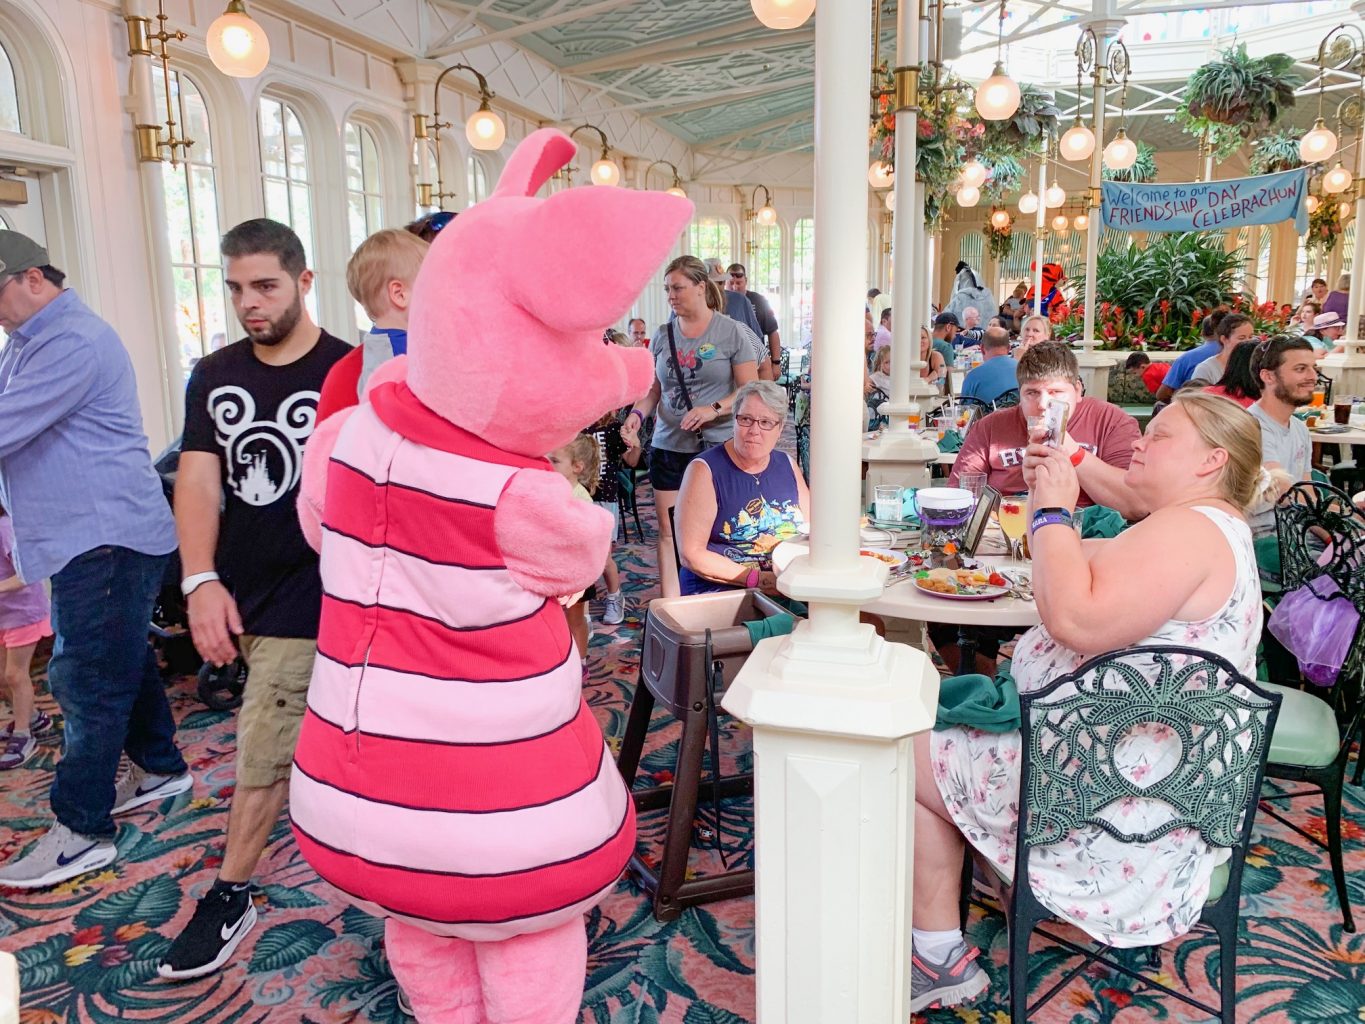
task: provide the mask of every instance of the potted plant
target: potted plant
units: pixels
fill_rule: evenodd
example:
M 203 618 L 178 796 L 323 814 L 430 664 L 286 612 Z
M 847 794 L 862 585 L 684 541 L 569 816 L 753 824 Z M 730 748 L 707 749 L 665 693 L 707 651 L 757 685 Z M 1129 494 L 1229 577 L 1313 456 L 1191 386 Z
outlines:
M 1277 53 L 1262 57 L 1249 57 L 1244 43 L 1223 51 L 1219 58 L 1200 67 L 1190 76 L 1180 105 L 1170 119 L 1181 126 L 1189 135 L 1206 136 L 1216 158 L 1224 158 L 1234 152 L 1247 140 L 1271 127 L 1284 109 L 1294 105 L 1294 91 L 1304 81 L 1293 69 L 1295 60 L 1287 54 Z
M 987 123 L 983 149 L 988 153 L 1016 154 L 1028 151 L 1036 152 L 1044 134 L 1055 135 L 1060 114 L 1053 93 L 1031 83 L 1020 83 L 1020 106 L 1013 116 L 1005 121 Z
M 1343 232 L 1343 227 L 1338 210 L 1338 203 L 1333 199 L 1321 199 L 1316 209 L 1309 216 L 1309 228 L 1304 241 L 1305 252 L 1312 254 L 1320 252 L 1325 255 L 1331 253 L 1335 248 Z
M 1291 131 L 1284 130 L 1261 136 L 1252 143 L 1249 165 L 1252 175 L 1261 175 L 1296 169 L 1304 165 L 1299 152 L 1299 135 Z

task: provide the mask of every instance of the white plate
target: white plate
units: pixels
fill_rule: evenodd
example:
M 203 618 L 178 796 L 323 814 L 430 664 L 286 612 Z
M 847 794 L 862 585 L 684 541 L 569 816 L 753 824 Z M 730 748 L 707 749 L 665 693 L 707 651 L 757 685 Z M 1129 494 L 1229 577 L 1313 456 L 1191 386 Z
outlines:
M 934 597 L 958 601 L 980 601 L 996 599 L 1009 593 L 1009 587 L 1003 586 L 981 585 L 984 592 L 976 594 L 952 594 L 932 590 L 919 586 L 919 580 L 915 578 L 913 582 L 917 590 L 921 593 Z
M 905 553 L 886 548 L 862 547 L 859 553 L 865 556 L 871 555 L 876 557 L 887 565 L 889 569 L 894 569 L 908 562 L 908 557 Z

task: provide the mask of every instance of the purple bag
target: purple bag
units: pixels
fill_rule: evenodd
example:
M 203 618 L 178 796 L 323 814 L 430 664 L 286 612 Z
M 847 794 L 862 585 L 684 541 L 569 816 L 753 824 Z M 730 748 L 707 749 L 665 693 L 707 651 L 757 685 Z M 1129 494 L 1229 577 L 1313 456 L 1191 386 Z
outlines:
M 1335 580 L 1325 573 L 1285 595 L 1271 614 L 1268 624 L 1269 631 L 1297 660 L 1305 678 L 1319 687 L 1333 686 L 1349 654 L 1360 620 L 1359 613 L 1350 600 L 1335 596 L 1341 593 Z

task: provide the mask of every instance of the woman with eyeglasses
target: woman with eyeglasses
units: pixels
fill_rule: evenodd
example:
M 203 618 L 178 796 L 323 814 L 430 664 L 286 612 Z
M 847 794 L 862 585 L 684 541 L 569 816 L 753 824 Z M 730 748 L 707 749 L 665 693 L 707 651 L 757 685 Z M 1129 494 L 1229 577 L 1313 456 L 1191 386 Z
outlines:
M 736 389 L 757 378 L 756 352 L 762 345 L 748 328 L 720 312 L 724 297 L 701 260 L 691 255 L 674 259 L 665 269 L 665 290 L 675 319 L 659 327 L 649 346 L 655 361 L 655 381 L 650 391 L 627 412 L 620 436 L 630 448 L 638 444 L 641 425 L 651 413 L 656 413 L 649 467 L 654 494 L 658 532 L 658 561 L 662 596 L 680 595 L 669 512 L 676 504 L 685 469 L 708 447 L 725 443 L 730 436 Z
M 773 382 L 755 381 L 743 385 L 736 394 L 733 436 L 723 444 L 702 453 L 685 471 L 675 514 L 681 562 L 681 592 L 685 595 L 755 587 L 777 594 L 771 554 L 777 544 L 796 535 L 798 523 L 808 520 L 810 494 L 799 468 L 789 455 L 775 450 L 786 421 L 788 399 L 784 390 Z

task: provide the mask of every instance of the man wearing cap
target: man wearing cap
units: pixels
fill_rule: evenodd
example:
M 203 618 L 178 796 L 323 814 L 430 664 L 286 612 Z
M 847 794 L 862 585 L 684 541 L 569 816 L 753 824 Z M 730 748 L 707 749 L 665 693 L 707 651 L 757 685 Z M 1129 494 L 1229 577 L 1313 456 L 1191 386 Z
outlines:
M 727 269 L 726 291 L 743 295 L 752 304 L 760 329 L 759 338 L 766 340 L 773 369 L 781 363 L 781 342 L 778 321 L 770 304 L 762 294 L 748 289 L 747 271 L 744 265 L 733 262 Z
M 767 347 L 762 342 L 763 333 L 754 306 L 744 294 L 726 289 L 728 274 L 722 261 L 714 257 L 703 261 L 707 269 L 709 278 L 720 290 L 723 298 L 725 315 L 749 328 L 756 342 L 755 353 L 759 379 L 773 380 L 772 365 Z
M 936 316 L 933 322 L 932 339 L 932 348 L 943 356 L 946 367 L 953 367 L 956 358 L 953 343 L 961 324 L 956 315 L 951 312 L 944 312 Z
M 176 544 L 174 524 L 147 447 L 131 361 L 116 332 L 63 286 L 65 274 L 50 265 L 47 250 L 21 233 L 0 230 L 0 326 L 10 337 L 0 357 L 0 502 L 14 519 L 17 576 L 27 583 L 51 578 L 55 646 L 48 670 L 50 686 L 65 719 L 63 751 L 49 795 L 56 822 L 20 856 L 0 866 L 0 885 L 26 889 L 47 888 L 115 861 L 113 815 L 187 791 L 193 780 L 174 742 L 175 726 L 146 632 L 168 559 Z M 135 770 L 116 780 L 120 756 L 126 752 Z

